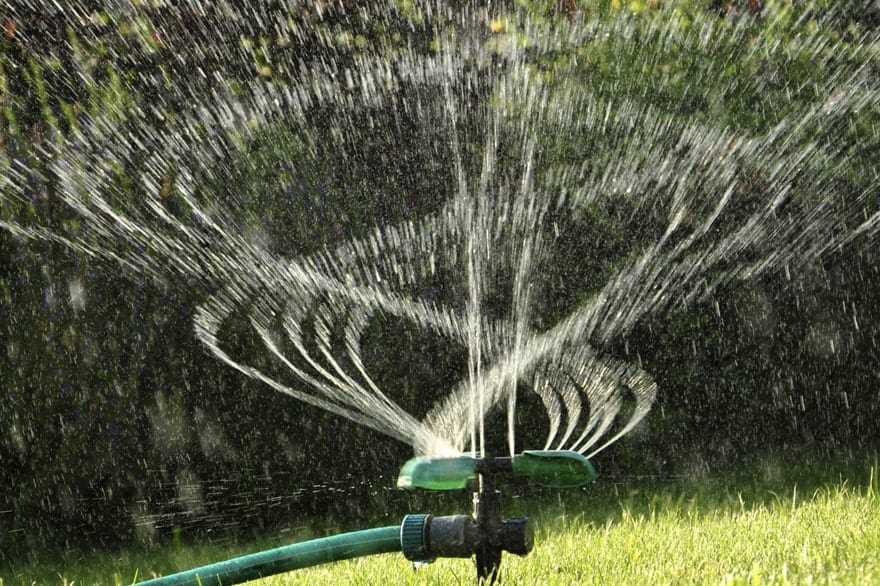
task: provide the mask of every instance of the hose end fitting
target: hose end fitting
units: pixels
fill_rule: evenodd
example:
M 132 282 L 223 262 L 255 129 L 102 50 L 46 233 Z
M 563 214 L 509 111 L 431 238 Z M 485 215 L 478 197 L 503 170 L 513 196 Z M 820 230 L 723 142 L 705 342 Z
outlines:
M 431 563 L 436 557 L 429 554 L 428 549 L 428 532 L 432 516 L 428 514 L 410 514 L 405 516 L 402 522 L 400 534 L 401 549 L 406 559 L 414 562 Z

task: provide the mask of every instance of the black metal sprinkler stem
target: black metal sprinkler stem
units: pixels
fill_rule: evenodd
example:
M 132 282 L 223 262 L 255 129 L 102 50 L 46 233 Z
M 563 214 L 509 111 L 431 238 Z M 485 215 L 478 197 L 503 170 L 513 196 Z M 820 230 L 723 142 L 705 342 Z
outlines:
M 498 576 L 502 555 L 502 551 L 506 550 L 517 555 L 527 555 L 533 547 L 533 527 L 528 518 L 518 518 L 502 520 L 501 504 L 500 500 L 501 492 L 495 488 L 494 477 L 495 472 L 512 472 L 512 458 L 477 459 L 478 488 L 473 497 L 473 515 L 476 522 L 480 538 L 476 550 L 476 565 L 478 582 L 492 584 Z

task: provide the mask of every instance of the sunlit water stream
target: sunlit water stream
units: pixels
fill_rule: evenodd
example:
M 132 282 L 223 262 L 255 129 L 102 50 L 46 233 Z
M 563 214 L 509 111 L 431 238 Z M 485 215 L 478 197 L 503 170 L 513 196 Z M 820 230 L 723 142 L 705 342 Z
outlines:
M 124 48 L 139 75 L 122 81 L 151 99 L 117 100 L 115 108 L 85 117 L 73 133 L 49 137 L 41 147 L 61 196 L 80 220 L 76 230 L 61 231 L 40 219 L 2 219 L 1 227 L 25 239 L 57 241 L 137 278 L 156 279 L 209 292 L 192 321 L 198 337 L 217 359 L 276 390 L 394 437 L 426 455 L 485 450 L 487 436 L 506 432 L 485 427 L 490 411 L 506 412 L 508 448 L 566 448 L 591 456 L 633 428 L 647 414 L 658 391 L 650 373 L 610 355 L 609 347 L 641 320 L 708 299 L 721 286 L 809 263 L 859 238 L 874 238 L 880 218 L 876 176 L 856 191 L 845 181 L 861 146 L 842 139 L 858 113 L 880 107 L 876 83 L 877 37 L 864 36 L 844 59 L 825 35 L 780 41 L 752 34 L 746 22 L 625 16 L 594 20 L 588 12 L 552 26 L 521 13 L 500 14 L 430 3 L 371 10 L 365 19 L 357 7 L 305 3 L 277 9 L 212 7 L 193 1 L 152 9 L 135 2 L 118 8 L 128 21 L 149 23 L 147 37 Z M 399 406 L 393 390 L 376 384 L 363 358 L 365 333 L 376 320 L 398 319 L 467 352 L 467 370 L 427 412 L 416 416 Z M 808 90 L 802 88 L 765 128 L 737 129 L 725 119 L 725 100 L 746 90 L 779 92 L 779 74 L 740 78 L 736 89 L 718 68 L 764 53 L 769 62 L 794 62 L 809 55 L 820 64 Z M 583 241 L 614 252 L 602 282 L 568 284 L 582 294 L 561 312 L 548 310 L 560 277 L 549 267 Z M 516 445 L 517 396 L 536 393 L 550 420 L 545 446 Z M 11 160 L 0 191 L 4 206 L 26 206 L 32 199 L 29 162 Z M 246 323 L 272 359 L 272 369 L 250 363 L 227 338 L 232 321 Z M 176 48 L 176 59 L 163 65 L 188 72 L 191 82 L 169 86 L 153 58 L 162 46 Z M 284 241 L 285 232 L 306 224 L 323 236 L 310 251 Z M 600 44 L 608 56 L 592 71 L 569 56 Z M 700 106 L 692 116 L 663 102 L 664 88 Z M 375 26 L 362 36 L 346 32 L 345 13 Z M 739 43 L 743 54 L 670 67 L 695 55 L 722 55 Z M 656 91 L 644 94 L 632 74 L 650 76 Z M 601 227 L 603 216 L 614 222 L 614 247 Z M 346 180 L 375 173 L 373 189 Z M 339 161 L 350 161 L 361 175 L 341 173 Z M 94 72 L 83 61 L 82 78 L 92 84 Z

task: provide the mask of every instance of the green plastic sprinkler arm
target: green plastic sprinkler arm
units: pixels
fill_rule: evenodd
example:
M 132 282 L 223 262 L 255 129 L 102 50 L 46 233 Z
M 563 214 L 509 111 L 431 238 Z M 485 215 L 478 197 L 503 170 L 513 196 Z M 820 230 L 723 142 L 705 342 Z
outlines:
M 528 478 L 539 485 L 554 488 L 565 488 L 581 486 L 593 480 L 598 476 L 590 461 L 580 453 L 567 450 L 528 450 L 510 457 L 479 459 L 464 455 L 448 457 L 418 457 L 410 460 L 402 467 L 398 480 L 398 488 L 419 488 L 433 490 L 452 490 L 466 488 L 468 483 L 479 473 L 511 473 L 516 476 Z
M 401 527 L 397 525 L 342 534 L 276 548 L 208 565 L 198 568 L 138 583 L 139 586 L 214 586 L 220 584 L 226 586 L 320 564 L 370 555 L 401 552 Z
M 571 488 L 583 485 L 597 478 L 597 474 L 591 462 L 581 454 L 573 451 L 561 450 L 529 450 L 513 456 L 512 461 L 512 470 L 514 475 L 526 477 L 539 485 L 552 488 Z
M 406 462 L 400 472 L 397 484 L 399 488 L 420 488 L 432 490 L 453 490 L 466 488 L 468 483 L 476 474 L 476 460 L 470 456 L 462 455 L 450 457 L 419 457 L 413 458 Z

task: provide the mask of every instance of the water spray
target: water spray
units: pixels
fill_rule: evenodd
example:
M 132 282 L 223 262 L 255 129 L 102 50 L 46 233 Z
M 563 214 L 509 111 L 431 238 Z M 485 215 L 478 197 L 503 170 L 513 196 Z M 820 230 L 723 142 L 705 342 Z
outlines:
M 376 554 L 402 552 L 408 560 L 418 563 L 428 563 L 440 558 L 475 558 L 478 584 L 492 584 L 497 579 L 503 551 L 524 557 L 533 549 L 534 528 L 529 518 L 502 519 L 500 490 L 496 489 L 496 476 L 507 474 L 528 479 L 542 486 L 560 488 L 581 486 L 596 478 L 596 472 L 589 460 L 577 452 L 562 450 L 523 451 L 511 457 L 477 458 L 468 456 L 440 457 L 419 457 L 409 460 L 401 469 L 397 487 L 433 490 L 459 490 L 476 481 L 479 489 L 473 494 L 473 515 L 433 516 L 429 514 L 406 515 L 400 525 L 358 531 L 285 546 L 232 559 L 140 583 L 145 586 L 194 586 L 211 583 L 230 585 L 330 562 Z

